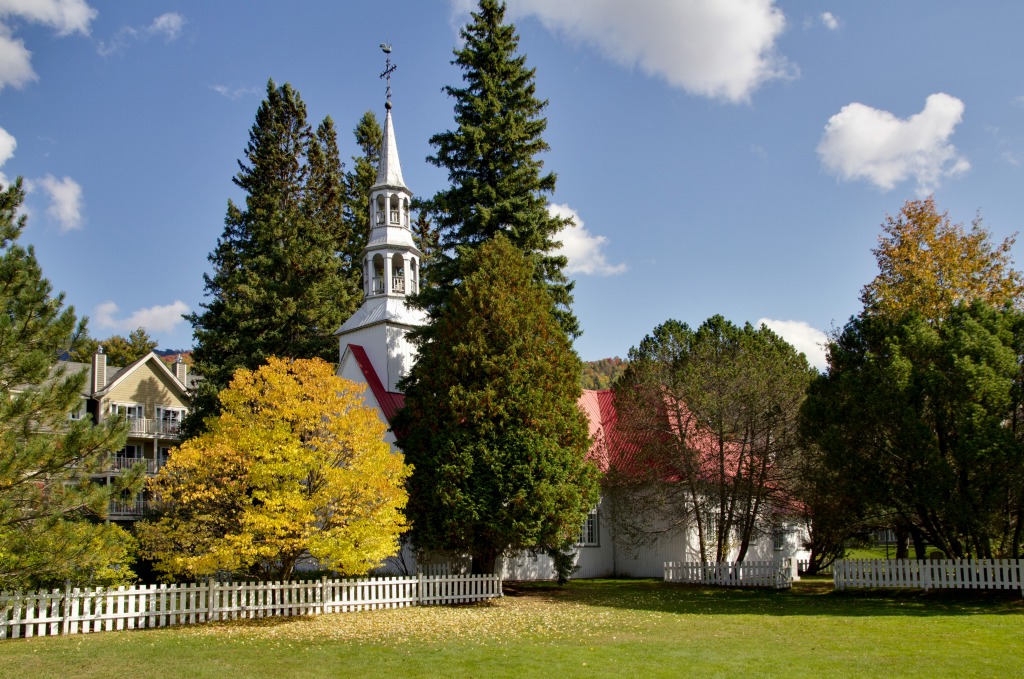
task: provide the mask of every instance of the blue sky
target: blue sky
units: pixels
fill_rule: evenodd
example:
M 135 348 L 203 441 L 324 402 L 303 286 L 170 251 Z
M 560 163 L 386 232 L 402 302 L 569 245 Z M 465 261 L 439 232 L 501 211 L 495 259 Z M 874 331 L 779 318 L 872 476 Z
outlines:
M 565 236 L 583 333 L 576 346 L 584 360 L 621 355 L 668 317 L 696 324 L 717 313 L 738 323 L 766 321 L 822 365 L 814 343 L 859 310 L 859 291 L 877 272 L 872 252 L 883 220 L 907 200 L 932 194 L 954 221 L 969 223 L 978 213 L 998 240 L 1019 230 L 1024 212 L 1021 165 L 1024 160 L 1024 5 L 1006 2 L 693 0 L 510 0 L 509 7 L 541 97 L 549 99 L 546 167 L 559 175 L 551 209 L 576 216 L 580 227 Z M 365 110 L 383 115 L 382 40 L 394 45 L 394 117 L 405 180 L 417 195 L 430 195 L 446 183 L 446 173 L 425 163 L 430 135 L 452 127 L 452 103 L 440 89 L 461 77 L 450 62 L 469 3 L 465 0 L 417 0 L 318 2 L 94 2 L 82 0 L 0 0 L 0 182 L 23 176 L 30 184 L 28 234 L 50 280 L 90 322 L 90 333 L 100 338 L 144 325 L 164 348 L 191 346 L 191 327 L 179 317 L 203 302 L 202 276 L 223 223 L 227 198 L 243 199 L 231 181 L 268 79 L 291 82 L 301 93 L 314 123 L 330 114 L 339 129 L 344 159 L 356 152 L 350 131 Z

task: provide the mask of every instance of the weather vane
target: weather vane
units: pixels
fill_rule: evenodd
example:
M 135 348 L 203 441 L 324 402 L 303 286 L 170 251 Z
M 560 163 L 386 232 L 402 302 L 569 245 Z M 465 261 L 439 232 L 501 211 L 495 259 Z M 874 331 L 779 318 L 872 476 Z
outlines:
M 391 63 L 390 55 L 392 51 L 392 46 L 388 43 L 381 43 L 380 47 L 386 55 L 386 69 L 380 74 L 380 78 L 385 79 L 387 84 L 386 93 L 386 108 L 391 109 L 391 84 L 390 82 L 391 74 L 397 69 L 397 65 Z

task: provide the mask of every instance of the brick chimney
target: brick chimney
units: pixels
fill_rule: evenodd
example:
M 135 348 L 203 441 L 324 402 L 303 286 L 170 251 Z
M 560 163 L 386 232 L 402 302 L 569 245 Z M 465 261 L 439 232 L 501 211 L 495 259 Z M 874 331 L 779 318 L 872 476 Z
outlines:
M 107 381 L 107 358 L 104 353 L 103 346 L 99 345 L 92 359 L 92 393 L 94 394 L 105 388 Z

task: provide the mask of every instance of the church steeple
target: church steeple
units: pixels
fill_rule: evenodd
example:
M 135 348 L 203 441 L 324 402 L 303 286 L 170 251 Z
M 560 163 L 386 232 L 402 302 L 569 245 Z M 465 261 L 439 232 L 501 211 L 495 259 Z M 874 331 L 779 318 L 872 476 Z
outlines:
M 381 159 L 374 189 L 378 186 L 389 186 L 397 188 L 406 188 L 402 174 L 392 118 L 390 100 L 386 106 L 386 114 L 383 137 L 383 146 L 381 150 Z
M 396 68 L 390 61 L 391 45 L 381 44 L 382 48 L 387 55 L 387 66 L 381 77 L 387 79 L 386 113 L 380 162 L 376 182 L 371 189 L 370 202 L 371 229 L 367 246 L 363 253 L 364 265 L 364 292 L 367 299 L 377 295 L 404 296 L 418 292 L 419 278 L 420 252 L 415 246 L 410 226 L 410 206 L 412 194 L 405 184 L 402 174 L 392 116 L 390 77 Z
M 384 44 L 382 48 L 387 56 L 387 66 L 381 77 L 388 81 L 383 141 L 376 180 L 370 191 L 370 230 L 367 243 L 361 254 L 363 267 L 364 297 L 362 305 L 339 329 L 341 357 L 339 375 L 351 369 L 349 345 L 362 347 L 387 390 L 393 392 L 414 361 L 415 349 L 406 338 L 407 330 L 424 325 L 426 321 L 425 312 L 407 305 L 407 296 L 419 292 L 421 252 L 416 246 L 410 226 L 410 209 L 412 193 L 405 184 L 401 169 L 392 114 L 390 75 L 396 70 L 390 59 L 391 46 Z

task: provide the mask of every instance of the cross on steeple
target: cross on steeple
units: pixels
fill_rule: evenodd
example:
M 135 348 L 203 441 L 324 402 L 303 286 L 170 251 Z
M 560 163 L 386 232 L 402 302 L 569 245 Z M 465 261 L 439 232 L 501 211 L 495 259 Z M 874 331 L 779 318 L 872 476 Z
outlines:
M 380 78 L 385 79 L 387 84 L 386 91 L 386 100 L 385 107 L 390 110 L 391 107 L 391 87 L 390 78 L 392 73 L 397 69 L 397 65 L 391 64 L 390 55 L 392 51 L 392 46 L 388 43 L 381 43 L 380 47 L 386 55 L 386 69 L 380 74 Z

